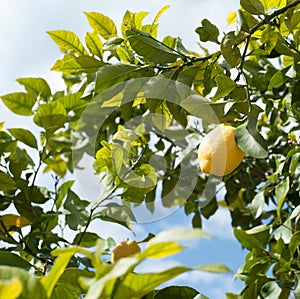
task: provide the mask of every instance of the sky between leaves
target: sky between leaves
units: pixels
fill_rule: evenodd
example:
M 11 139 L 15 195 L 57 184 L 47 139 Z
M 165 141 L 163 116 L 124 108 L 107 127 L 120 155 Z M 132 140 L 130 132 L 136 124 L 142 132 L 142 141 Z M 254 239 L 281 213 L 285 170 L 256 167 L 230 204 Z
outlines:
M 97 11 L 109 16 L 119 25 L 123 15 L 127 9 L 134 12 L 147 11 L 151 13 L 149 18 L 153 18 L 156 12 L 165 5 L 170 5 L 170 8 L 160 20 L 159 33 L 159 38 L 169 35 L 181 37 L 185 46 L 196 51 L 198 39 L 194 29 L 200 25 L 202 19 L 206 18 L 223 30 L 228 32 L 226 21 L 227 13 L 236 10 L 240 4 L 238 0 L 129 0 L 45 0 L 41 1 L 29 0 L 0 0 L 0 95 L 21 90 L 15 79 L 25 77 L 43 77 L 49 82 L 54 91 L 64 87 L 59 74 L 50 71 L 51 66 L 61 55 L 58 48 L 47 35 L 45 31 L 63 29 L 75 32 L 82 40 L 86 31 L 90 30 L 83 12 Z M 143 265 L 143 272 L 162 269 L 179 264 L 194 266 L 205 263 L 224 263 L 235 272 L 243 260 L 243 254 L 238 243 L 234 239 L 227 211 L 221 210 L 208 221 L 204 223 L 204 229 L 213 235 L 213 239 L 203 239 L 189 243 L 189 249 L 178 256 L 171 257 L 164 261 L 152 261 Z M 140 225 L 133 225 L 136 236 L 120 227 L 107 222 L 98 227 L 96 223 L 91 229 L 95 229 L 103 238 L 111 236 L 119 242 L 129 238 L 143 239 L 150 232 L 156 233 L 162 230 L 176 226 L 183 226 L 190 227 L 191 220 L 185 217 L 183 211 L 177 210 L 171 215 L 161 220 Z M 171 283 L 191 286 L 211 298 L 225 298 L 225 292 L 237 292 L 241 287 L 241 283 L 232 281 L 233 275 L 217 275 L 199 272 L 190 272 L 175 279 Z M 36 131 L 29 118 L 24 124 L 24 117 L 20 118 L 9 112 L 0 101 L 0 121 L 6 121 L 6 127 L 16 127 L 21 126 Z M 46 179 L 42 179 L 40 184 L 47 184 Z

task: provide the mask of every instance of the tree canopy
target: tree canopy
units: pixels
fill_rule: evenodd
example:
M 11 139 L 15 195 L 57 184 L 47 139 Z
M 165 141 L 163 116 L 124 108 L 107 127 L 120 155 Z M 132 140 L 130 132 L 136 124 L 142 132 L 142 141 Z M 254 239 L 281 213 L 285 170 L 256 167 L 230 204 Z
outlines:
M 39 127 L 39 136 L 19 126 L 6 129 L 3 121 L 0 126 L 0 297 L 11 298 L 171 298 L 207 298 L 201 291 L 188 287 L 171 286 L 160 289 L 161 284 L 187 271 L 194 270 L 222 273 L 231 272 L 225 264 L 196 265 L 192 267 L 179 266 L 154 273 L 137 273 L 135 268 L 146 259 L 159 258 L 178 253 L 185 248 L 179 242 L 208 236 L 202 229 L 202 218 L 209 219 L 220 207 L 230 210 L 232 226 L 236 239 L 247 252 L 244 263 L 234 276 L 245 283 L 239 294 L 226 293 L 227 298 L 288 298 L 293 294 L 295 298 L 300 298 L 300 263 L 299 259 L 300 231 L 300 178 L 300 0 L 241 0 L 239 10 L 229 13 L 227 21 L 236 27 L 233 31 L 222 33 L 212 20 L 203 19 L 195 31 L 199 38 L 199 52 L 189 50 L 179 37 L 168 36 L 158 39 L 159 20 L 168 7 L 163 7 L 149 23 L 144 20 L 149 13 L 125 11 L 120 29 L 110 17 L 98 12 L 84 12 L 91 29 L 86 33 L 84 43 L 74 32 L 66 30 L 47 31 L 48 36 L 61 48 L 62 56 L 52 65 L 52 71 L 61 72 L 66 89 L 54 92 L 44 78 L 17 78 L 24 90 L 0 96 L 1 100 L 13 113 L 23 116 L 30 116 L 34 124 Z M 186 215 L 192 215 L 192 229 L 185 228 L 161 232 L 155 236 L 150 234 L 138 242 L 145 246 L 140 253 L 120 260 L 112 265 L 108 260 L 115 243 L 114 238 L 104 239 L 90 228 L 92 223 L 99 220 L 117 223 L 131 229 L 134 221 L 142 222 L 156 217 L 161 206 L 166 213 L 176 207 L 183 209 Z M 204 174 L 199 169 L 197 149 L 203 137 L 220 123 L 236 128 L 235 138 L 238 146 L 247 154 L 238 168 L 224 177 Z M 99 194 L 94 198 L 86 197 L 85 189 L 90 178 L 84 171 L 88 167 L 99 184 Z M 52 173 L 52 181 L 46 186 L 39 186 L 36 179 L 45 173 Z M 83 195 L 74 190 L 75 183 L 83 189 Z M 69 238 L 67 232 L 72 232 L 75 238 Z M 75 179 L 68 179 L 73 173 Z

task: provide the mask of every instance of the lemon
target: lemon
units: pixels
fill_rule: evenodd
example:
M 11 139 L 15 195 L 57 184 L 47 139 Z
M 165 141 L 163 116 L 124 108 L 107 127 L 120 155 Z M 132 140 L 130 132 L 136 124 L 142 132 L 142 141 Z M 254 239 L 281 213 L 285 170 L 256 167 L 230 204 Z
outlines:
M 238 146 L 235 139 L 235 127 L 220 125 L 208 133 L 202 141 L 199 147 L 198 152 L 198 159 L 200 163 L 200 168 L 203 173 L 212 174 L 219 176 L 227 175 L 237 168 L 243 159 L 245 154 Z
M 120 243 L 115 246 L 112 252 L 111 257 L 111 263 L 113 264 L 119 260 L 121 258 L 130 256 L 140 252 L 141 250 L 139 246 L 135 240 L 129 240 Z

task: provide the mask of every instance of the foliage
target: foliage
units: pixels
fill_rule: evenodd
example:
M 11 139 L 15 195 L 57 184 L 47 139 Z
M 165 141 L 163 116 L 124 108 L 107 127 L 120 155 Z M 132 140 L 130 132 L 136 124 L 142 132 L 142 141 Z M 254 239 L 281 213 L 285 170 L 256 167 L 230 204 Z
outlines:
M 1 199 L 0 236 L 3 245 L 1 249 L 1 296 L 10 293 L 13 298 L 34 298 L 31 294 L 40 298 L 79 298 L 142 298 L 172 298 L 175 291 L 188 298 L 206 298 L 191 288 L 155 290 L 164 282 L 192 268 L 176 267 L 159 273 L 139 274 L 134 272 L 135 267 L 146 258 L 159 258 L 179 252 L 183 248 L 176 242 L 184 237 L 202 237 L 201 219 L 210 217 L 221 207 L 229 208 L 235 236 L 242 246 L 249 251 L 236 277 L 244 281 L 245 286 L 239 295 L 227 293 L 227 298 L 288 298 L 292 292 L 296 298 L 300 298 L 299 231 L 300 150 L 299 146 L 300 100 L 300 0 L 240 0 L 240 10 L 229 14 L 227 23 L 236 25 L 236 30 L 223 34 L 211 21 L 204 19 L 196 30 L 199 37 L 201 53 L 188 50 L 179 38 L 168 36 L 158 40 L 158 20 L 168 7 L 164 7 L 150 23 L 145 23 L 146 12 L 135 13 L 128 11 L 124 15 L 120 31 L 109 17 L 97 12 L 85 12 L 91 31 L 86 33 L 84 45 L 74 32 L 66 30 L 49 31 L 49 35 L 62 51 L 63 57 L 55 62 L 52 69 L 61 73 L 66 84 L 66 89 L 54 93 L 43 78 L 24 78 L 16 79 L 26 90 L 1 96 L 2 101 L 13 113 L 31 117 L 41 132 L 39 136 L 23 128 L 13 128 L 0 131 L 0 195 Z M 143 252 L 132 257 L 122 259 L 112 266 L 104 258 L 114 244 L 87 230 L 92 222 L 101 220 L 115 222 L 128 227 L 136 218 L 134 207 L 143 205 L 153 214 L 158 200 L 168 209 L 178 204 L 189 215 L 193 215 L 194 230 L 181 232 L 163 232 L 152 239 Z M 236 127 L 236 141 L 246 156 L 239 168 L 223 178 L 201 173 L 196 162 L 197 147 L 203 135 L 220 123 L 226 123 Z M 95 202 L 75 193 L 72 180 L 63 181 L 64 177 L 80 168 L 80 162 L 86 154 L 94 158 L 94 169 L 101 181 L 103 191 Z M 36 182 L 42 170 L 53 175 L 53 186 L 40 186 Z M 223 265 L 203 265 L 199 270 L 222 272 L 229 270 Z M 69 230 L 75 233 L 73 241 L 66 238 L 59 231 Z M 210 44 L 219 50 L 211 53 Z M 223 201 L 216 190 L 222 190 Z M 13 214 L 6 209 L 14 209 Z

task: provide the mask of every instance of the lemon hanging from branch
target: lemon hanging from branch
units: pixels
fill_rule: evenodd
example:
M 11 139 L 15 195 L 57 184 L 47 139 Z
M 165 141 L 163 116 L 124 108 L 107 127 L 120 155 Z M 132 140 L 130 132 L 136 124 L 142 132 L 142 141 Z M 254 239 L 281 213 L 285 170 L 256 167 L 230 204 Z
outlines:
M 242 161 L 244 157 L 245 153 L 239 148 L 235 139 L 235 133 L 236 129 L 234 127 L 222 125 L 220 125 L 208 133 L 202 141 L 199 147 L 198 152 L 198 159 L 200 163 L 200 168 L 203 173 L 212 174 L 219 176 L 223 176 L 229 174 L 239 166 Z
M 135 240 L 129 240 L 120 243 L 115 246 L 112 252 L 111 257 L 111 263 L 113 264 L 117 262 L 120 258 L 126 257 L 139 253 L 141 250 L 140 246 L 139 246 Z

